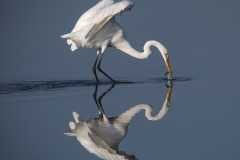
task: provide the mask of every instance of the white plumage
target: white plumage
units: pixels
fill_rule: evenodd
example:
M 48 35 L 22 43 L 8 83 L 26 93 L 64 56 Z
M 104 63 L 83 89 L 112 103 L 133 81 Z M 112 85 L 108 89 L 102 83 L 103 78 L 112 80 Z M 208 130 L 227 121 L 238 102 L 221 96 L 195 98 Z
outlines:
M 106 36 L 109 37 L 105 39 L 101 38 L 98 38 L 99 36 L 96 38 L 101 41 L 93 41 L 96 43 L 91 42 L 94 38 L 99 30 L 110 20 L 116 15 L 124 12 L 131 9 L 134 5 L 132 2 L 128 1 L 122 1 L 117 3 L 113 3 L 115 2 L 111 0 L 103 0 L 99 2 L 95 5 L 95 6 L 91 8 L 82 15 L 77 22 L 71 33 L 61 36 L 62 38 L 66 38 L 69 45 L 71 45 L 71 50 L 73 51 L 79 47 L 98 48 L 107 40 L 110 40 L 111 36 Z
M 168 78 L 172 78 L 172 71 L 167 51 L 165 47 L 160 43 L 156 41 L 152 40 L 147 42 L 144 46 L 144 52 L 140 53 L 133 48 L 131 46 L 125 38 L 125 33 L 123 28 L 117 23 L 115 19 L 115 15 L 118 15 L 131 10 L 134 5 L 131 1 L 127 0 L 123 0 L 116 3 L 112 0 L 101 0 L 94 6 L 87 11 L 80 17 L 72 31 L 69 33 L 61 36 L 61 38 L 67 39 L 67 43 L 71 46 L 71 50 L 73 51 L 80 47 L 95 48 L 97 49 L 97 57 L 93 67 L 93 72 L 98 83 L 99 81 L 96 72 L 96 66 L 98 61 L 98 70 L 110 79 L 113 83 L 117 83 L 111 77 L 101 70 L 100 66 L 102 57 L 104 52 L 107 47 L 113 47 L 118 49 L 136 58 L 140 59 L 144 59 L 148 57 L 151 53 L 150 46 L 154 46 L 158 48 L 162 55 L 166 64 L 168 71 Z

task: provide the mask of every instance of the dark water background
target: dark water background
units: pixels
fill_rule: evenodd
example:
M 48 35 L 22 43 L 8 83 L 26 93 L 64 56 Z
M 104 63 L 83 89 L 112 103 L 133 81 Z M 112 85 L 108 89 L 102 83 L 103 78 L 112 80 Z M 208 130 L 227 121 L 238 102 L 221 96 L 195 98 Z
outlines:
M 168 49 L 175 79 L 173 84 L 170 109 L 160 121 L 147 121 L 143 111 L 136 115 L 130 122 L 127 135 L 120 144 L 119 149 L 135 156 L 139 159 L 206 159 L 223 160 L 227 159 L 238 160 L 240 156 L 240 103 L 239 96 L 240 82 L 239 46 L 240 36 L 239 1 L 234 0 L 230 1 L 217 0 L 201 1 L 152 1 L 134 0 L 135 6 L 130 13 L 124 13 L 121 17 L 117 17 L 117 21 L 125 28 L 128 40 L 137 50 L 141 51 L 145 41 L 152 39 L 160 41 Z M 64 40 L 60 39 L 61 35 L 70 32 L 81 14 L 98 1 L 76 0 L 70 1 L 62 0 L 34 1 L 26 0 L 20 1 L 14 0 L 0 1 L 1 34 L 0 39 L 0 124 L 1 128 L 0 137 L 0 159 L 6 160 L 17 159 L 100 159 L 88 152 L 75 138 L 63 135 L 64 131 L 69 129 L 68 123 L 73 120 L 72 114 L 74 110 L 87 120 L 98 116 L 97 108 L 92 95 L 95 89 L 93 81 L 92 66 L 96 56 L 96 51 L 92 49 L 79 49 L 72 53 Z M 115 49 L 107 48 L 101 67 L 116 80 L 132 83 L 118 84 L 101 100 L 107 116 L 116 116 L 136 105 L 143 103 L 150 104 L 154 109 L 153 113 L 156 114 L 162 106 L 168 90 L 165 86 L 164 75 L 166 68 L 157 50 L 153 47 L 153 53 L 147 60 L 137 60 Z M 99 86 L 99 96 L 111 86 L 105 76 L 100 76 L 102 82 Z

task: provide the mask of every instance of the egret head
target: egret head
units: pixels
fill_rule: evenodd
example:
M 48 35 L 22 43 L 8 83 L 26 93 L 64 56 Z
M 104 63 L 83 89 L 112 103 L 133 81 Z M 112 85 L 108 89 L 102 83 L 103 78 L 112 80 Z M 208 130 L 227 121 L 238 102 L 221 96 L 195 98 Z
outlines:
M 146 43 L 144 46 L 144 52 L 145 50 L 147 51 L 146 55 L 150 55 L 151 53 L 150 46 L 154 46 L 157 47 L 161 54 L 163 58 L 166 65 L 168 71 L 166 72 L 165 77 L 166 75 L 168 80 L 172 79 L 173 73 L 172 75 L 172 70 L 171 66 L 168 52 L 166 48 L 159 42 L 154 40 L 151 40 L 147 42 Z

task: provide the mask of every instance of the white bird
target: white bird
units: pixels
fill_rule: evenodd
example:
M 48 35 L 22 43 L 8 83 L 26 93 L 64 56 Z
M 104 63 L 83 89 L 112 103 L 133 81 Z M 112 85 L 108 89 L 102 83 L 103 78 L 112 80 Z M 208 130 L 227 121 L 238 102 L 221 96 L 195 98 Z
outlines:
M 135 156 L 126 154 L 127 153 L 123 151 L 119 151 L 119 145 L 120 143 L 126 135 L 128 130 L 128 126 L 133 117 L 138 113 L 143 110 L 145 110 L 145 115 L 148 120 L 155 121 L 159 120 L 164 117 L 168 110 L 170 106 L 170 102 L 172 90 L 172 87 L 169 87 L 168 90 L 167 95 L 161 109 L 157 115 L 153 116 L 152 113 L 153 109 L 150 105 L 146 104 L 141 104 L 134 106 L 120 115 L 114 117 L 108 118 L 105 113 L 99 110 L 99 118 L 93 118 L 87 121 L 86 121 L 79 115 L 75 112 L 73 112 L 73 115 L 75 122 L 70 121 L 69 126 L 71 130 L 70 130 L 63 133 L 69 136 L 76 136 L 78 141 L 91 153 L 94 154 L 100 158 L 106 160 L 118 160 L 135 159 Z M 101 104 L 101 98 L 99 103 Z
M 93 68 L 93 72 L 97 81 L 99 81 L 96 71 L 96 65 L 98 70 L 111 80 L 113 83 L 117 83 L 113 79 L 102 70 L 100 66 L 104 51 L 108 47 L 113 47 L 118 49 L 133 57 L 140 59 L 144 59 L 148 58 L 151 53 L 150 46 L 156 46 L 162 55 L 166 65 L 168 71 L 166 74 L 168 79 L 172 79 L 172 69 L 170 64 L 169 57 L 167 50 L 162 44 L 154 40 L 147 41 L 143 47 L 144 51 L 143 52 L 139 52 L 134 49 L 125 38 L 125 33 L 123 28 L 117 23 L 115 19 L 115 15 L 121 15 L 123 12 L 130 11 L 134 5 L 131 1 L 127 0 L 123 0 L 116 3 L 112 0 L 100 0 L 98 3 L 87 11 L 80 17 L 72 31 L 69 33 L 61 36 L 61 38 L 66 39 L 68 44 L 71 45 L 71 50 L 73 51 L 80 47 L 95 48 L 97 49 L 97 57 L 94 64 Z

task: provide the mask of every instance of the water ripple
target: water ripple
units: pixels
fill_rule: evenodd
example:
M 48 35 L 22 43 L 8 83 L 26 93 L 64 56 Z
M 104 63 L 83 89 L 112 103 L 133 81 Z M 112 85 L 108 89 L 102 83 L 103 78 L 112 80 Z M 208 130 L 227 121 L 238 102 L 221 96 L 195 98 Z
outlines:
M 55 81 L 15 81 L 1 82 L 0 85 L 0 94 L 18 93 L 21 92 L 40 91 L 49 91 L 61 89 L 71 87 L 96 86 L 96 81 L 94 80 L 57 80 Z M 116 84 L 131 84 L 150 83 L 162 83 L 167 82 L 167 78 L 155 78 L 145 81 L 124 81 L 126 80 L 119 81 L 118 80 Z M 175 81 L 184 81 L 191 80 L 191 78 L 177 77 L 171 80 L 174 82 Z M 111 81 L 101 81 L 97 84 L 100 85 L 108 85 L 112 84 Z
M 97 85 L 95 80 L 58 80 L 56 81 L 13 81 L 6 83 L 1 83 L 0 86 L 0 94 L 14 93 L 19 92 L 36 91 L 55 90 L 70 87 L 92 86 L 93 86 Z M 108 85 L 112 83 L 109 81 L 101 81 L 97 84 L 100 85 Z M 125 81 L 117 81 L 117 84 L 131 84 L 135 82 Z
M 152 78 L 154 79 L 149 79 L 149 81 L 147 82 L 152 83 L 161 83 L 166 82 L 169 80 L 166 78 Z M 170 80 L 173 82 L 188 81 L 193 79 L 189 77 L 188 77 L 174 77 Z

